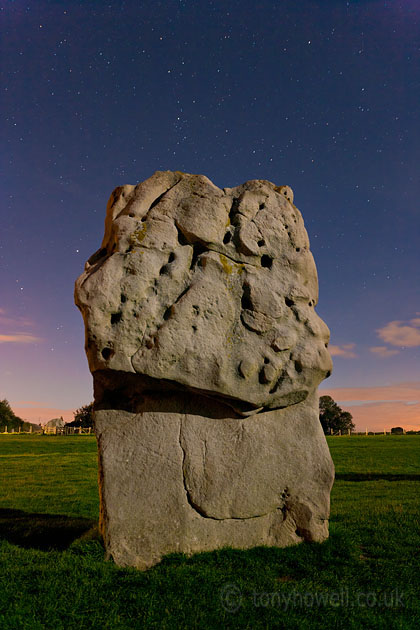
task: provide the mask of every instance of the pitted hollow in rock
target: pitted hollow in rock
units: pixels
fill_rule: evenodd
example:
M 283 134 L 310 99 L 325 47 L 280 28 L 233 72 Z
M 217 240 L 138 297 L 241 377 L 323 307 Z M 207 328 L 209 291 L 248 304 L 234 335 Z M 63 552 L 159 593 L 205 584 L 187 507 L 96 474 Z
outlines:
M 91 371 L 111 370 L 141 374 L 158 381 L 165 380 L 232 402 L 241 401 L 251 410 L 280 408 L 298 403 L 331 372 L 331 361 L 327 348 L 330 331 L 314 310 L 318 296 L 317 276 L 301 214 L 293 204 L 293 193 L 288 186 L 279 186 L 264 180 L 251 180 L 238 187 L 220 189 L 204 176 L 173 172 L 158 172 L 140 185 L 116 188 L 108 203 L 104 239 L 97 253 L 91 257 L 76 284 L 76 301 L 83 314 L 86 330 L 86 349 Z

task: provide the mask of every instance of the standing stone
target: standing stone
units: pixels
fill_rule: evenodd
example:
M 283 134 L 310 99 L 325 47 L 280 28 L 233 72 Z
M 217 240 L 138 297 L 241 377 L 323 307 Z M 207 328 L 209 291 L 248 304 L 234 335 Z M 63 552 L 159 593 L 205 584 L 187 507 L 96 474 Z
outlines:
M 317 386 L 333 369 L 328 351 L 329 330 L 314 310 L 318 296 L 317 274 L 301 215 L 293 203 L 292 189 L 262 180 L 253 180 L 235 188 L 218 189 L 207 177 L 174 172 L 158 172 L 140 185 L 116 188 L 108 203 L 102 247 L 90 258 L 76 284 L 75 299 L 85 321 L 87 355 L 95 386 L 95 428 L 99 446 L 101 527 L 108 553 L 118 564 L 148 568 L 170 552 L 190 553 L 227 546 L 246 548 L 258 545 L 286 546 L 304 540 L 323 541 L 328 535 L 329 497 L 335 471 L 319 421 Z

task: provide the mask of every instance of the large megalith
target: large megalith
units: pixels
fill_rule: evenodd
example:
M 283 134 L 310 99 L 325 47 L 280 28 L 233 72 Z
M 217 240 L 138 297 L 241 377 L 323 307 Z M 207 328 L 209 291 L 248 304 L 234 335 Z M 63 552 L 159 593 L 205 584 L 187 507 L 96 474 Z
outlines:
M 218 189 L 207 177 L 176 172 L 158 172 L 139 185 L 118 187 L 112 194 L 107 207 L 104 238 L 100 249 L 91 256 L 76 283 L 75 300 L 84 317 L 86 336 L 85 347 L 95 386 L 95 428 L 98 441 L 101 512 L 100 521 L 107 552 L 118 564 L 148 568 L 170 552 L 190 553 L 227 546 L 246 548 L 259 545 L 285 546 L 304 540 L 323 541 L 328 535 L 329 497 L 335 471 L 319 421 L 317 386 L 331 373 L 332 363 L 327 348 L 330 331 L 314 310 L 318 296 L 317 274 L 300 211 L 294 206 L 291 188 L 255 179 L 235 188 Z

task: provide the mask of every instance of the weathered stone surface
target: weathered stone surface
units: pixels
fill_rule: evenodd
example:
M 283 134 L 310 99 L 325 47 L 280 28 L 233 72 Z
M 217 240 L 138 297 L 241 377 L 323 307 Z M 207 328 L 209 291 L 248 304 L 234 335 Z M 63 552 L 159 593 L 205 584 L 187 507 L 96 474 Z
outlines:
M 258 545 L 286 546 L 303 540 L 322 541 L 328 536 L 329 494 L 333 478 L 333 468 L 314 402 L 307 400 L 291 407 L 240 418 L 231 414 L 228 406 L 194 394 L 184 398 L 175 393 L 166 397 L 145 397 L 135 413 L 113 409 L 97 411 L 95 420 L 100 452 L 101 525 L 109 555 L 119 564 L 147 568 L 159 561 L 163 555 L 173 552 L 191 553 L 228 546 L 246 548 Z
M 302 217 L 294 204 L 291 188 L 256 179 L 235 188 L 218 189 L 207 177 L 174 172 L 158 172 L 140 185 L 117 188 L 109 199 L 102 247 L 91 257 L 76 284 L 75 298 L 85 320 L 86 350 L 95 385 L 96 423 L 101 465 L 101 503 L 103 531 L 109 553 L 119 563 L 147 568 L 169 551 L 191 552 L 228 545 L 245 548 L 258 544 L 286 545 L 304 539 L 321 540 L 326 537 L 333 467 L 319 422 L 316 389 L 321 380 L 330 374 L 332 363 L 327 349 L 329 330 L 314 310 L 318 298 L 317 275 Z
M 76 288 L 76 301 L 84 316 L 86 327 L 86 349 L 91 370 L 106 369 L 140 373 L 159 380 L 166 379 L 213 395 L 227 397 L 235 410 L 242 409 L 246 414 L 263 406 L 267 409 L 279 408 L 303 400 L 331 370 L 331 360 L 326 347 L 330 332 L 314 311 L 317 300 L 317 276 L 301 214 L 290 200 L 293 196 L 291 190 L 262 180 L 250 181 L 236 188 L 220 190 L 205 177 L 171 172 L 159 172 L 142 184 L 117 188 L 108 203 L 105 236 L 99 251 L 90 258 Z M 253 369 L 240 368 L 252 362 Z

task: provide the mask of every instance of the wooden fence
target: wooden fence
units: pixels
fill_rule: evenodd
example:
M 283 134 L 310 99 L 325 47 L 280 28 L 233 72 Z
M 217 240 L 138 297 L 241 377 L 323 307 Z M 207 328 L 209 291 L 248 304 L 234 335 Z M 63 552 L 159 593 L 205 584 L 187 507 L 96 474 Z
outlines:
M 33 431 L 31 426 L 28 431 L 22 431 L 20 428 L 17 432 L 12 428 L 9 432 L 7 427 L 0 427 L 0 434 L 33 434 L 56 435 L 68 435 L 85 434 L 87 435 L 93 433 L 92 427 L 87 428 L 77 427 L 68 427 L 45 427 L 39 431 Z

